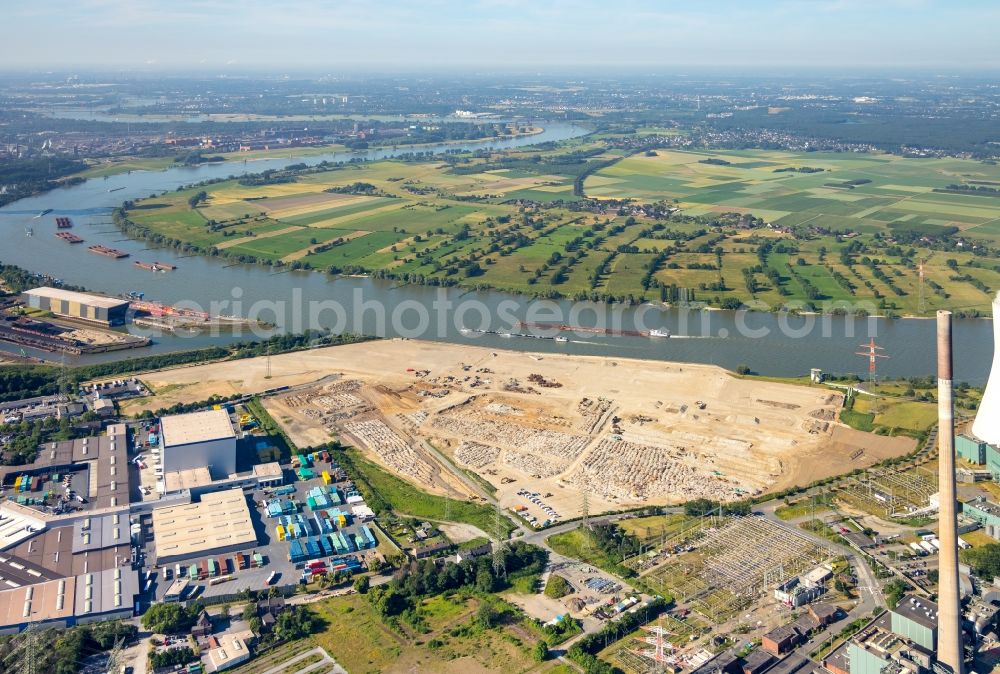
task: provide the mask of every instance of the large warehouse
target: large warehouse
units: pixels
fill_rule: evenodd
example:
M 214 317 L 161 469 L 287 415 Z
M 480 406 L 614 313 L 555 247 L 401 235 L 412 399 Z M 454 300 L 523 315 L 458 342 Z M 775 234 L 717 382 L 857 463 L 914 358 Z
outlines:
M 246 496 L 240 488 L 203 495 L 200 502 L 157 508 L 152 513 L 157 565 L 166 564 L 199 556 L 221 554 L 248 549 L 257 545 L 257 538 L 251 518 Z
M 131 618 L 134 614 L 135 598 L 139 593 L 138 571 L 126 566 L 112 568 L 0 590 L 0 635 L 15 634 L 29 625 L 63 628 L 86 623 Z
M 164 474 L 198 468 L 208 468 L 213 479 L 223 478 L 236 472 L 236 433 L 228 412 L 222 409 L 161 417 L 161 437 Z
M 82 293 L 49 287 L 40 287 L 22 292 L 22 298 L 28 306 L 37 309 L 51 311 L 53 315 L 112 326 L 125 324 L 129 305 L 127 301 L 86 293 Z

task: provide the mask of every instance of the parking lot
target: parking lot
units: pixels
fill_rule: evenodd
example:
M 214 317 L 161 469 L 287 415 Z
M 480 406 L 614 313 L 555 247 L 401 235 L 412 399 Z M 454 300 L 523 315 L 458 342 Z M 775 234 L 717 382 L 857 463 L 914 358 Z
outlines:
M 561 520 L 561 515 L 544 500 L 549 495 L 543 495 L 539 492 L 532 492 L 526 489 L 519 489 L 516 496 L 525 503 L 515 506 L 514 510 L 530 524 L 537 529 L 556 524 Z
M 243 552 L 260 556 L 264 564 L 258 568 L 239 568 L 236 553 L 200 555 L 170 563 L 162 567 L 154 567 L 145 596 L 146 600 L 162 601 L 176 577 L 178 566 L 185 577 L 189 566 L 210 558 L 216 561 L 217 571 L 212 577 L 192 581 L 182 597 L 183 602 L 193 599 L 236 594 L 244 589 L 263 590 L 271 585 L 286 586 L 298 583 L 310 560 L 293 562 L 289 559 L 293 536 L 280 541 L 276 528 L 282 521 L 280 517 L 269 516 L 267 506 L 276 500 L 290 502 L 303 527 L 303 537 L 317 538 L 321 533 L 315 519 L 317 511 L 339 511 L 345 515 L 347 525 L 336 529 L 342 534 L 364 540 L 362 525 L 366 523 L 378 541 L 372 522 L 364 522 L 353 514 L 353 508 L 365 505 L 354 486 L 336 464 L 317 455 L 310 467 L 313 476 L 303 480 L 291 464 L 284 464 L 285 484 L 280 488 L 259 490 L 248 495 L 250 513 L 258 544 Z M 382 551 L 375 547 L 346 553 L 320 556 L 328 570 L 334 570 L 334 562 L 352 558 L 358 560 L 361 569 L 367 568 L 368 558 L 381 557 Z M 155 535 L 148 516 L 143 518 L 143 551 L 147 559 L 155 560 Z M 309 505 L 310 492 L 321 487 L 338 505 L 312 509 Z M 329 485 L 324 483 L 324 470 L 330 477 Z M 142 580 L 144 587 L 148 578 L 144 575 Z M 336 497 L 329 491 L 336 488 Z

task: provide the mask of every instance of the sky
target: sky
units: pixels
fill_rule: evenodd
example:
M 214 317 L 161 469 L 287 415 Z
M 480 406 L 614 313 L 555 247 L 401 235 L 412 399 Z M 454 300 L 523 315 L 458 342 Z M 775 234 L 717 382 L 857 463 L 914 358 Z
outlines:
M 250 70 L 315 72 L 436 69 L 553 70 L 634 67 L 663 72 L 696 67 L 715 68 L 991 70 L 1000 67 L 996 27 L 1000 25 L 1000 2 L 985 0 L 421 0 L 0 0 L 0 70 L 76 69 L 246 71 Z

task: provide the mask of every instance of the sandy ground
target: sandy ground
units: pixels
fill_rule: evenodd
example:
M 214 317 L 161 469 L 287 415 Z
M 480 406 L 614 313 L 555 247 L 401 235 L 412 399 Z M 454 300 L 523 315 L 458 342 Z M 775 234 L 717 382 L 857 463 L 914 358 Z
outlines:
M 835 425 L 832 430 L 830 441 L 823 449 L 823 453 L 831 457 L 837 457 L 840 467 L 839 472 L 847 472 L 856 468 L 868 467 L 882 460 L 909 453 L 916 449 L 916 439 L 904 436 L 889 437 L 860 431 L 841 425 Z M 781 489 L 798 484 L 806 484 L 832 474 L 826 461 L 817 462 L 813 456 L 808 455 L 800 457 L 790 457 L 790 471 L 775 484 L 775 489 Z M 862 454 L 852 459 L 861 449 Z
M 132 335 L 88 328 L 78 328 L 62 335 L 63 337 L 77 340 L 77 341 L 92 345 L 99 345 L 123 343 L 130 341 Z
M 451 523 L 439 522 L 436 526 L 454 543 L 459 544 L 479 538 L 488 538 L 489 536 L 480 529 L 472 525 L 461 523 Z
M 271 356 L 271 379 L 265 379 L 265 358 L 260 358 L 166 370 L 143 377 L 156 396 L 128 402 L 128 413 L 223 395 L 253 393 L 288 385 L 297 389 L 267 399 L 266 406 L 297 443 L 312 445 L 340 435 L 397 474 L 434 491 L 463 491 L 426 446 L 428 442 L 462 467 L 493 483 L 500 503 L 541 520 L 578 516 L 586 503 L 591 514 L 633 505 L 673 503 L 701 496 L 726 500 L 806 482 L 913 450 L 912 440 L 855 432 L 832 421 L 843 402 L 840 393 L 827 389 L 737 378 L 714 366 L 578 356 L 544 355 L 408 340 L 385 340 Z

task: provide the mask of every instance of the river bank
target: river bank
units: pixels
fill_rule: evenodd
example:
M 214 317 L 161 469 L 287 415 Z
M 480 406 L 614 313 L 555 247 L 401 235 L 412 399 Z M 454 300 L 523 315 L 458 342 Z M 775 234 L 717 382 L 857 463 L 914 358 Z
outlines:
M 178 266 L 172 274 L 151 274 L 126 263 L 76 250 L 42 229 L 55 224 L 33 219 L 43 210 L 52 208 L 51 216 L 72 216 L 78 233 L 89 241 L 123 250 L 134 256 L 149 255 L 147 243 L 126 238 L 110 223 L 110 212 L 126 199 L 137 199 L 210 179 L 227 177 L 233 170 L 229 164 L 214 164 L 120 175 L 62 188 L 0 208 L 0 240 L 4 261 L 112 296 L 134 291 L 166 304 L 188 303 L 222 313 L 257 316 L 275 325 L 278 332 L 295 332 L 310 327 L 388 337 L 413 337 L 419 327 L 414 306 L 432 310 L 422 337 L 440 342 L 481 345 L 494 349 L 621 357 L 715 364 L 734 370 L 743 363 L 763 375 L 800 376 L 815 367 L 831 373 L 866 373 L 867 360 L 855 355 L 860 344 L 872 338 L 892 357 L 879 363 L 879 372 L 889 377 L 923 376 L 933 373 L 934 327 L 932 321 L 693 310 L 684 307 L 614 306 L 564 300 L 533 300 L 500 292 L 404 285 L 377 278 L 339 277 L 231 263 L 184 250 L 156 249 L 155 259 Z M 461 333 L 462 328 L 502 327 L 519 320 L 552 322 L 552 313 L 578 325 L 613 325 L 668 329 L 676 338 L 667 339 L 570 333 L 566 342 Z M 955 320 L 956 381 L 983 384 L 992 355 L 992 325 L 990 321 Z M 245 331 L 237 334 L 156 334 L 133 328 L 129 329 L 154 340 L 141 354 L 161 354 L 227 344 L 258 337 Z M 543 134 L 495 144 L 501 147 L 564 140 L 585 134 L 587 129 L 551 122 Z M 112 354 L 67 358 L 68 365 L 94 364 L 116 359 Z M 335 153 L 306 159 L 308 164 L 349 160 L 356 155 Z M 287 159 L 255 161 L 254 171 L 285 167 Z M 389 158 L 403 153 L 369 150 L 363 156 L 369 159 Z M 28 226 L 37 230 L 35 236 L 25 236 Z
M 320 146 L 299 146 L 281 147 L 265 150 L 254 150 L 243 152 L 225 152 L 213 153 L 207 149 L 206 156 L 224 158 L 222 163 L 253 162 L 270 159 L 284 159 L 288 161 L 337 153 L 352 152 L 345 145 L 337 143 Z M 105 178 L 133 171 L 162 171 L 175 166 L 175 154 L 167 157 L 131 157 L 113 158 L 107 161 L 98 160 L 86 170 L 74 176 L 86 179 Z M 439 143 L 426 143 L 402 145 L 388 143 L 384 145 L 371 145 L 371 149 L 389 149 L 402 151 L 410 148 L 416 151 L 441 145 L 452 145 L 464 143 L 486 143 L 494 141 L 533 136 L 544 133 L 544 127 L 531 127 L 527 132 L 515 133 L 502 136 L 467 140 L 452 140 Z

